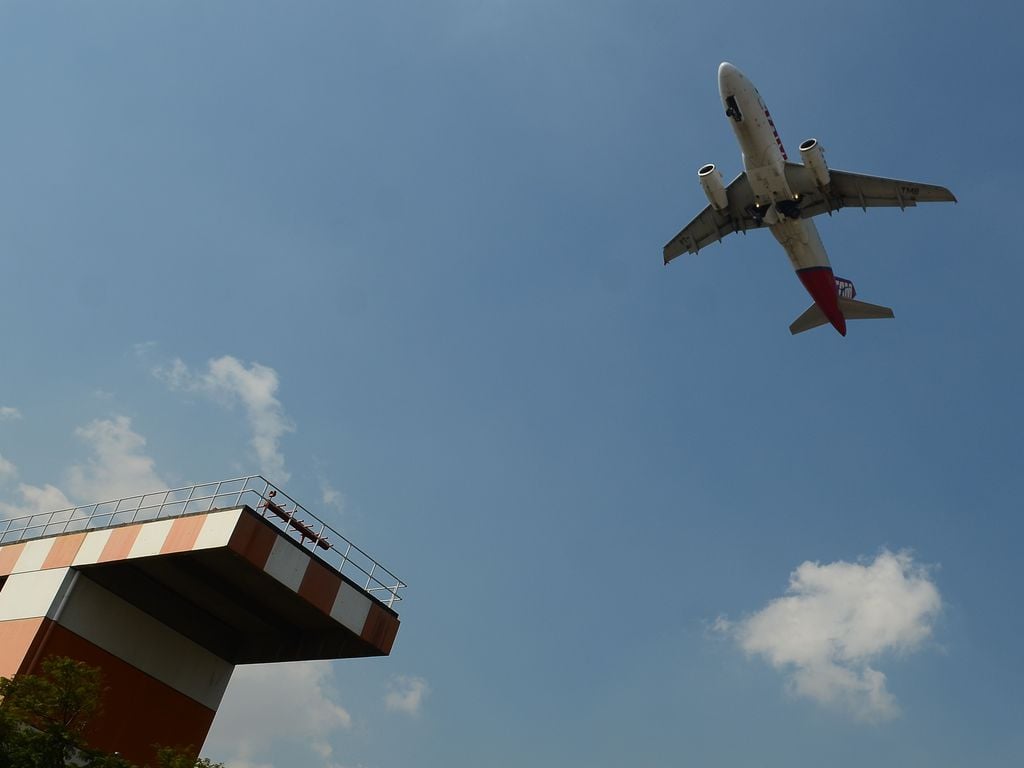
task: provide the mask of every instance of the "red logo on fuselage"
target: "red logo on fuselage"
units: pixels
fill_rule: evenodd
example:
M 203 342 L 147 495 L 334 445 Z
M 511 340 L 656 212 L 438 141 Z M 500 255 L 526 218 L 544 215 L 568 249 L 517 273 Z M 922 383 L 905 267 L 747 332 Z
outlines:
M 764 107 L 764 113 L 772 130 L 773 134 L 784 160 L 788 160 L 788 156 L 779 136 L 776 128 L 768 110 Z

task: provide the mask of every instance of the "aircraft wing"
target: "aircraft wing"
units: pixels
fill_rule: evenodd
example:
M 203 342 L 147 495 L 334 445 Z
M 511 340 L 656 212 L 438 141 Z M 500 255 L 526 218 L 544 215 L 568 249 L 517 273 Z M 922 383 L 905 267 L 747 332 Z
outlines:
M 795 163 L 787 163 L 785 169 L 787 181 L 794 193 L 801 196 L 800 210 L 802 216 L 809 217 L 838 210 L 844 207 L 860 207 L 866 211 L 868 207 L 915 207 L 918 203 L 951 201 L 956 203 L 956 198 L 947 188 L 918 182 L 865 175 L 830 169 L 830 184 L 824 191 L 818 187 L 812 173 L 806 166 Z
M 745 173 L 740 173 L 726 188 L 728 203 L 728 208 L 722 211 L 716 211 L 709 205 L 698 215 L 664 247 L 663 254 L 665 264 L 684 253 L 696 253 L 702 248 L 732 233 L 765 226 L 760 220 L 753 217 L 749 211 L 753 205 L 753 194 Z

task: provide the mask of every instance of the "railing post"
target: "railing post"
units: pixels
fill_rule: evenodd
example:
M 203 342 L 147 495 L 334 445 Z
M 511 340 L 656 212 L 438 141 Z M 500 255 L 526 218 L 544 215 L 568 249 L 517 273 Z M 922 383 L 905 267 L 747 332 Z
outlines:
M 377 565 L 376 561 L 371 560 L 371 568 L 367 575 L 368 575 L 367 582 L 365 588 L 368 592 L 370 590 L 370 586 L 374 579 L 374 575 Z
M 139 496 L 139 500 L 135 510 L 132 517 L 132 522 L 135 522 L 138 516 L 141 509 L 146 496 L 145 494 Z
M 189 505 L 193 497 L 194 493 L 196 489 L 196 485 L 194 485 L 189 489 L 189 493 L 184 503 L 183 508 L 182 515 L 187 514 L 188 512 Z
M 154 519 L 161 519 L 165 509 L 168 505 L 168 499 L 173 489 L 169 489 L 164 492 L 161 501 L 157 502 L 156 501 L 152 506 L 156 509 Z M 149 495 L 157 495 L 155 494 L 146 494 Z
M 216 501 L 220 493 L 220 490 L 223 484 L 223 481 L 219 481 L 217 485 L 209 507 L 208 506 L 207 511 L 211 510 L 215 507 Z

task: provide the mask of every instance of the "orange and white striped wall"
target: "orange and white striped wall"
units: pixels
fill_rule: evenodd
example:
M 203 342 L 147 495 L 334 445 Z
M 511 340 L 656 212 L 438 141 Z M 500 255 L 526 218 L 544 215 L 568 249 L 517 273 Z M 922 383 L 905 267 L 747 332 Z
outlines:
M 91 745 L 142 763 L 152 757 L 153 744 L 201 748 L 236 664 L 389 654 L 399 627 L 398 615 L 246 506 L 92 531 L 85 531 L 0 546 L 0 676 L 36 672 L 46 655 L 65 655 L 101 667 L 107 688 L 102 716 L 88 736 Z

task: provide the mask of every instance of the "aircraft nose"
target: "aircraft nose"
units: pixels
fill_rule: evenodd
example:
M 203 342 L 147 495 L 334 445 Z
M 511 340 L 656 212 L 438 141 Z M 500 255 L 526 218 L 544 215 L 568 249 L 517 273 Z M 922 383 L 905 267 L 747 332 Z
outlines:
M 729 62 L 722 62 L 719 67 L 718 72 L 718 77 L 720 89 L 724 94 L 727 91 L 731 92 L 735 90 L 734 86 L 742 76 L 739 70 Z

